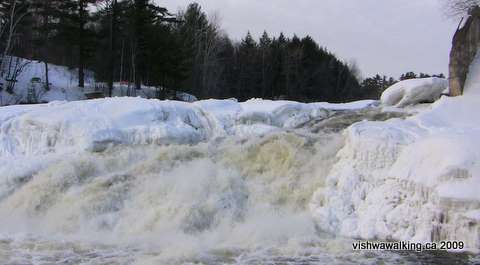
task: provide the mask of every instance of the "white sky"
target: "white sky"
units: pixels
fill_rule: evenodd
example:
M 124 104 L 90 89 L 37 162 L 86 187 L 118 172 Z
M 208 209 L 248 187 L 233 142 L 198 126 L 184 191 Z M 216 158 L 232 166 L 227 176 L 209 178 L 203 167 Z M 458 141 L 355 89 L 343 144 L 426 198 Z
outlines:
M 396 76 L 408 71 L 448 74 L 448 58 L 452 37 L 458 22 L 445 17 L 440 0 L 196 0 L 209 15 L 216 11 L 220 16 L 222 28 L 234 39 L 239 40 L 249 31 L 257 37 L 266 29 L 272 36 L 283 32 L 290 37 L 295 32 L 299 37 L 310 35 L 320 44 L 346 61 L 355 60 L 365 77 L 378 73 Z M 173 13 L 188 5 L 193 0 L 155 0 L 161 5 L 166 7 Z

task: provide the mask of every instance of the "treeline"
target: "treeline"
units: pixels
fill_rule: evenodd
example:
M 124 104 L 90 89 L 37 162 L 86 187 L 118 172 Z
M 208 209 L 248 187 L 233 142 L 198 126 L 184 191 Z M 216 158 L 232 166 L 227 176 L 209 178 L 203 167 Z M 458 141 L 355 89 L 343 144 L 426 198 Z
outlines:
M 221 30 L 216 18 L 208 18 L 197 3 L 191 4 L 183 11 L 173 15 L 150 0 L 0 0 L 1 27 L 12 34 L 1 34 L 2 53 L 45 62 L 45 88 L 48 89 L 48 63 L 64 65 L 77 69 L 79 74 L 79 87 L 85 87 L 84 78 L 86 69 L 95 71 L 97 80 L 107 83 L 110 95 L 116 81 L 127 82 L 134 89 L 140 89 L 142 85 L 173 89 L 190 93 L 200 98 L 227 98 L 234 97 L 240 100 L 252 98 L 287 99 L 301 101 L 323 101 L 338 102 L 369 98 L 378 98 L 379 87 L 368 78 L 360 85 L 357 68 L 338 59 L 308 36 L 304 37 L 269 36 L 266 32 L 256 41 L 249 32 L 241 41 L 233 41 Z M 164 93 L 157 93 L 159 98 L 165 97 Z M 8 28 L 13 24 L 15 29 Z
M 335 56 L 319 46 L 311 37 L 305 37 L 301 39 L 296 36 L 287 39 L 282 33 L 277 37 L 271 37 L 265 32 L 257 42 L 249 32 L 239 43 L 235 43 L 219 31 L 215 21 L 209 21 L 197 4 L 192 4 L 178 17 L 183 23 L 179 24 L 177 33 L 182 43 L 182 53 L 187 55 L 187 78 L 178 84 L 178 87 L 201 97 L 234 97 L 242 100 L 254 97 L 276 99 L 280 98 L 303 101 L 343 101 L 362 97 L 360 86 L 352 70 L 344 63 L 338 60 Z

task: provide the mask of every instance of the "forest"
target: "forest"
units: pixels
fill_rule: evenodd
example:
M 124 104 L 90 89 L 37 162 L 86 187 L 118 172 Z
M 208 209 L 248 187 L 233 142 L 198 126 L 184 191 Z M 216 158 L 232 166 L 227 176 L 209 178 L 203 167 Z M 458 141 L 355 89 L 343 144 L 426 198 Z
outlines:
M 85 71 L 94 71 L 97 82 L 105 84 L 106 89 L 105 96 L 111 96 L 114 84 L 119 82 L 132 84 L 132 89 L 140 89 L 143 85 L 160 88 L 156 98 L 166 98 L 169 90 L 188 92 L 200 99 L 211 98 L 235 98 L 242 101 L 252 98 L 285 99 L 306 102 L 322 101 L 343 102 L 361 99 L 377 99 L 383 90 L 398 81 L 394 78 L 379 75 L 363 79 L 357 66 L 353 63 L 347 63 L 339 59 L 309 36 L 271 36 L 266 32 L 257 40 L 249 33 L 240 41 L 232 40 L 222 29 L 217 16 L 207 16 L 199 4 L 193 3 L 175 14 L 152 1 L 143 0 L 0 0 L 1 26 L 0 52 L 2 69 L 8 64 L 12 64 L 12 56 L 45 62 L 44 87 L 49 90 L 48 64 L 63 65 L 78 71 L 78 87 L 85 87 Z M 419 77 L 425 77 L 430 75 L 408 72 L 400 80 Z M 1 76 L 8 80 L 3 70 Z

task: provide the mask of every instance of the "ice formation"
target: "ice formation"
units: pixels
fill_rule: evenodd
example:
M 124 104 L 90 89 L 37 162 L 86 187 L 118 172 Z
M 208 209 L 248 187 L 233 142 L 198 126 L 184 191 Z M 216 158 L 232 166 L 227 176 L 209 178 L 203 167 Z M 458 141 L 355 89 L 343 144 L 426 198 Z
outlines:
M 441 94 L 445 91 L 448 85 L 448 80 L 441 78 L 434 77 L 432 78 L 426 78 L 405 80 L 397 83 L 385 90 L 381 97 L 381 103 L 386 106 L 390 106 L 403 107 L 420 103 L 427 102 L 431 103 L 440 98 Z
M 480 185 L 480 117 L 475 114 L 479 109 L 480 98 L 478 94 L 480 83 L 475 80 L 480 76 L 479 59 L 472 65 L 465 96 L 454 98 L 443 97 L 427 110 L 406 120 L 394 119 L 384 122 L 362 122 L 355 124 L 346 130 L 346 144 L 338 154 L 339 161 L 335 164 L 326 181 L 327 185 L 317 190 L 311 202 L 311 209 L 320 227 L 333 233 L 351 237 L 409 240 L 423 242 L 450 240 L 465 241 L 470 250 L 477 251 L 480 247 L 480 221 L 478 214 L 480 206 L 480 197 L 478 192 Z M 438 95 L 443 88 L 443 81 L 432 79 L 426 82 L 414 80 L 410 82 L 420 84 L 411 88 L 430 91 L 436 90 Z M 387 90 L 381 100 L 399 106 L 410 101 L 397 98 L 393 101 L 392 96 L 398 88 L 403 88 L 402 84 L 391 90 Z M 421 94 L 420 92 L 409 90 L 409 95 Z M 431 89 L 425 88 L 426 83 L 436 88 Z
M 200 101 L 192 104 L 183 102 L 151 100 L 127 97 L 86 101 L 66 102 L 53 102 L 45 105 L 29 106 L 13 106 L 3 107 L 0 113 L 0 157 L 8 156 L 40 154 L 71 149 L 101 151 L 111 145 L 122 144 L 192 144 L 227 135 L 247 136 L 253 134 L 264 134 L 279 128 L 294 128 L 314 119 L 326 117 L 330 110 L 357 109 L 371 106 L 375 101 L 365 101 L 347 104 L 335 104 L 319 103 L 305 104 L 285 101 L 279 102 L 256 100 L 239 103 L 233 100 L 214 100 Z

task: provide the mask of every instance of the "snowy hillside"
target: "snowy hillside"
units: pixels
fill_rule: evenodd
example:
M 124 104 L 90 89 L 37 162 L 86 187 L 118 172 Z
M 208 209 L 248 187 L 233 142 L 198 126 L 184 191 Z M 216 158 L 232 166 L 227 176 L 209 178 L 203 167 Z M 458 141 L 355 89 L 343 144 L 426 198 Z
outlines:
M 13 57 L 8 57 L 8 61 L 12 60 L 10 67 L 10 74 L 7 67 L 5 78 L 2 82 L 3 88 L 0 92 L 0 106 L 16 104 L 23 102 L 28 102 L 28 91 L 32 86 L 32 78 L 40 78 L 40 83 L 33 86 L 35 91 L 34 96 L 37 102 L 48 102 L 58 100 L 62 100 L 71 101 L 85 99 L 83 92 L 77 87 L 78 83 L 78 74 L 76 69 L 70 69 L 64 66 L 49 64 L 49 83 L 52 85 L 49 91 L 44 90 L 45 82 L 45 64 L 42 62 L 29 60 Z M 24 66 L 23 69 L 16 78 L 16 82 L 12 93 L 7 92 L 8 81 L 6 79 L 13 76 L 13 72 L 21 66 Z M 86 86 L 93 86 L 95 82 L 93 73 L 86 70 Z
M 3 89 L 0 89 L 0 106 L 14 105 L 19 104 L 46 103 L 54 101 L 74 101 L 86 99 L 86 94 L 93 92 L 100 92 L 108 95 L 106 84 L 102 83 L 96 83 L 95 76 L 92 71 L 86 71 L 85 82 L 85 88 L 78 88 L 78 70 L 62 66 L 52 64 L 48 64 L 50 90 L 45 90 L 45 65 L 43 62 L 35 61 L 14 57 L 8 57 L 8 61 L 12 60 L 5 72 L 5 78 L 1 82 Z M 133 84 L 115 82 L 112 93 L 112 97 L 123 97 L 127 96 L 147 98 L 157 98 L 158 88 L 147 86 L 142 86 L 140 90 L 136 90 Z M 174 91 L 175 94 L 170 96 L 176 99 L 188 102 L 197 101 L 196 97 L 186 93 Z M 7 88 L 9 84 L 8 79 L 12 79 L 14 70 L 22 68 L 17 77 L 13 91 L 9 92 Z M 29 90 L 34 92 L 29 94 Z M 39 80 L 36 83 L 34 79 Z M 11 68 L 9 73 L 8 68 Z

